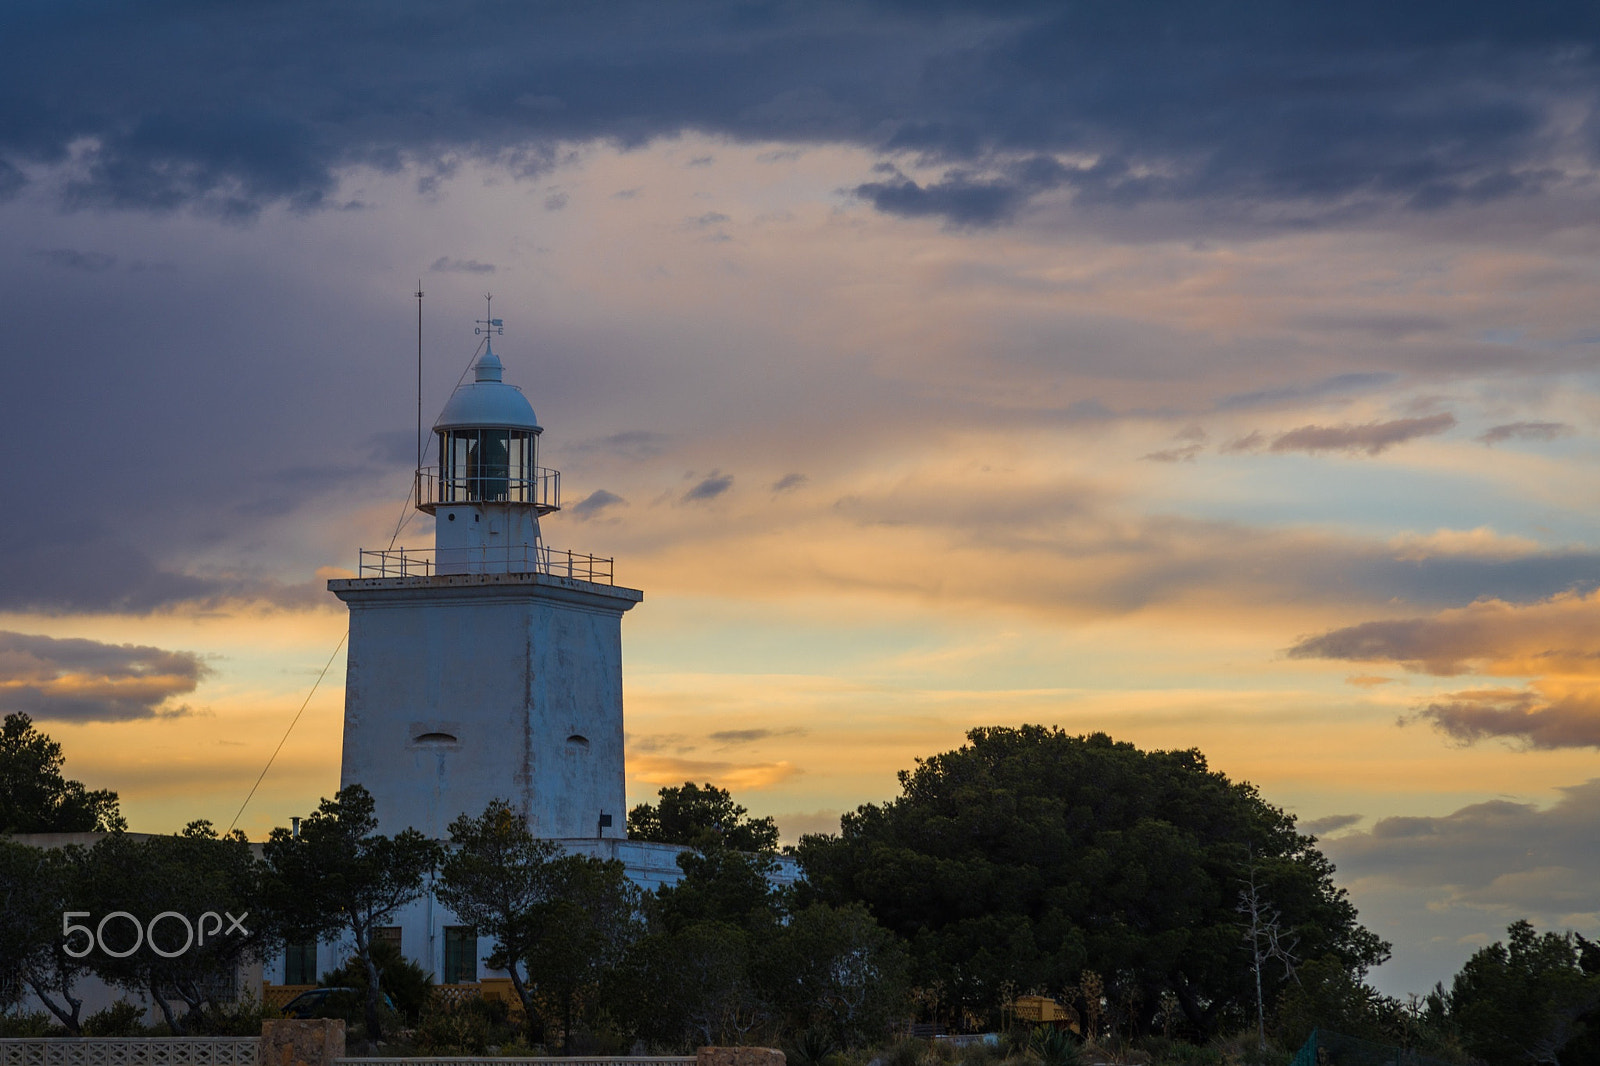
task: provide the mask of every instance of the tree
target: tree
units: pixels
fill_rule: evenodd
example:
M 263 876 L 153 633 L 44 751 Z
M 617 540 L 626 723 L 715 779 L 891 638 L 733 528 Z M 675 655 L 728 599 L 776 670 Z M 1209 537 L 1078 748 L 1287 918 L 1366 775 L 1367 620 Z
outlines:
M 220 839 L 208 821 L 191 822 L 181 834 L 153 836 L 138 841 L 119 833 L 102 838 L 86 855 L 83 895 L 77 906 L 102 916 L 120 910 L 131 914 L 144 930 L 136 943 L 130 923 L 109 924 L 101 933 L 101 949 L 89 957 L 95 973 L 109 983 L 151 997 L 174 1034 L 185 1035 L 193 1018 L 219 1006 L 219 996 L 231 991 L 232 978 L 241 961 L 261 954 L 267 935 L 263 922 L 262 869 L 242 831 Z M 174 1011 L 175 1001 L 186 1007 L 183 1016 Z
M 1252 857 L 1248 865 L 1244 887 L 1240 889 L 1236 909 L 1244 919 L 1244 934 L 1251 953 L 1251 968 L 1254 979 L 1258 1050 L 1266 1050 L 1264 975 L 1269 963 L 1276 961 L 1288 976 L 1293 976 L 1297 959 L 1293 953 L 1296 943 L 1283 944 L 1281 914 L 1264 895 L 1258 882 L 1257 869 Z
M 1591 1062 L 1592 1058 L 1567 1056 L 1562 1053 L 1584 1034 L 1581 1019 L 1600 1003 L 1600 973 L 1587 972 L 1583 966 L 1586 943 L 1569 934 L 1537 933 L 1529 922 L 1520 919 L 1508 928 L 1507 944 L 1497 942 L 1476 952 L 1455 976 L 1447 996 L 1449 1014 L 1461 1033 L 1467 1051 L 1494 1066 L 1533 1063 Z M 1584 1040 L 1584 1055 L 1592 1054 L 1593 1045 Z
M 36 729 L 27 714 L 8 714 L 0 726 L 0 834 L 55 832 L 115 832 L 127 828 L 119 811 L 117 793 L 106 790 L 88 790 L 81 782 L 65 779 L 61 773 L 65 760 L 61 745 Z
M 735 924 L 718 921 L 696 921 L 671 932 L 658 928 L 640 942 L 635 953 L 635 1023 L 642 1034 L 654 1042 L 670 1046 L 689 1047 L 745 1042 L 740 1038 L 767 1019 L 769 1010 L 752 976 L 752 947 L 750 934 Z
M 536 908 L 550 900 L 554 886 L 551 863 L 562 851 L 554 841 L 535 839 L 523 818 L 510 808 L 508 801 L 495 799 L 476 817 L 463 814 L 450 824 L 452 848 L 443 860 L 437 898 L 479 935 L 494 938 L 495 946 L 490 965 L 507 971 L 524 1008 L 531 1039 L 537 1018 L 526 968 L 536 930 L 527 920 Z
M 374 931 L 392 921 L 398 910 L 422 896 L 425 876 L 440 863 L 441 847 L 410 827 L 391 837 L 378 834 L 372 796 L 358 784 L 341 789 L 332 800 L 322 799 L 317 810 L 301 822 L 298 835 L 283 827 L 275 828 L 264 846 L 264 857 L 271 873 L 270 898 L 281 933 L 292 939 L 311 937 L 330 941 L 346 933 L 367 975 L 365 1022 L 368 1040 L 381 1040 L 380 977 L 372 949 Z
M 0 839 L 0 982 L 27 987 L 71 1034 L 80 1035 L 82 998 L 75 994 L 76 980 L 89 970 L 90 962 L 80 934 L 74 934 L 70 954 L 63 926 L 65 912 L 84 909 L 79 901 L 85 879 L 86 852 L 80 847 L 41 849 Z
M 774 887 L 771 878 L 776 863 L 770 854 L 744 852 L 713 845 L 702 851 L 681 853 L 676 859 L 685 876 L 677 883 L 660 887 L 651 905 L 654 918 L 673 932 L 695 922 L 716 921 L 731 923 L 757 936 L 769 934 L 783 919 L 786 912 L 785 893 Z
M 973 729 L 964 747 L 928 758 L 900 776 L 902 795 L 889 803 L 865 805 L 842 819 L 840 835 L 803 837 L 798 852 L 807 877 L 801 898 L 839 905 L 860 900 L 879 922 L 911 943 L 917 984 L 939 983 L 946 1001 L 959 1010 L 997 1015 L 1005 987 L 1069 989 L 1086 969 L 1105 975 L 1107 1001 L 1146 1006 L 1129 1024 L 1133 1031 L 1149 1031 L 1164 991 L 1175 995 L 1191 1035 L 1207 1037 L 1225 1024 L 1243 1026 L 1253 1004 L 1250 952 L 1239 934 L 1236 889 L 1253 856 L 1261 891 L 1281 912 L 1281 935 L 1307 957 L 1332 956 L 1356 975 L 1385 958 L 1389 947 L 1357 922 L 1355 909 L 1332 881 L 1333 867 L 1286 813 L 1262 801 L 1254 788 L 1210 770 L 1198 750 L 1145 752 L 1101 734 L 1074 736 L 1043 726 Z
M 628 880 L 623 862 L 578 855 L 562 855 L 549 863 L 550 898 L 534 907 L 524 921 L 527 939 L 526 962 L 536 991 L 555 1004 L 563 1034 L 563 1054 L 569 1054 L 581 1003 L 597 1001 L 602 984 L 619 970 L 628 951 L 643 932 L 640 916 L 641 901 L 638 889 Z
M 749 818 L 746 808 L 735 803 L 730 793 L 709 783 L 702 787 L 686 781 L 682 787 L 664 787 L 658 792 L 658 805 L 640 804 L 631 810 L 626 818 L 629 838 L 647 841 L 684 845 L 701 849 L 718 846 L 746 852 L 771 852 L 777 849 L 778 829 L 772 817 Z
M 811 1032 L 826 1036 L 826 1044 L 843 1048 L 869 1046 L 886 1035 L 893 1023 L 903 1017 L 908 1003 L 907 960 L 904 945 L 857 903 L 835 908 L 820 903 L 796 912 L 771 942 L 759 964 L 763 985 L 790 1032 Z

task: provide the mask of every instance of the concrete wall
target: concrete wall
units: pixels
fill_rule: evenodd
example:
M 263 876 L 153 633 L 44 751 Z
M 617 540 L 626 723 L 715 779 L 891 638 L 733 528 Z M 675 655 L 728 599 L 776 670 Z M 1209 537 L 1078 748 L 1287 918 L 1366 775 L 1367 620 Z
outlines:
M 330 581 L 329 588 L 350 606 L 351 620 L 341 785 L 360 783 L 372 793 L 383 833 L 413 827 L 434 838 L 448 838 L 448 824 L 461 813 L 479 814 L 491 799 L 504 798 L 522 813 L 536 836 L 562 838 L 623 836 L 625 811 L 620 617 L 643 597 L 641 592 L 541 574 L 495 574 Z M 601 815 L 610 815 L 611 826 L 600 828 Z

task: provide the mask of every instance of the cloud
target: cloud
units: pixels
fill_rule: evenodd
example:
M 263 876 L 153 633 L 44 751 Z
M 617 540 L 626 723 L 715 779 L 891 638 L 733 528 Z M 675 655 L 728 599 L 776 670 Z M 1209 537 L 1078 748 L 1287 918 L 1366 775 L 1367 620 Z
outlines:
M 1365 622 L 1303 639 L 1288 650 L 1291 658 L 1397 663 L 1412 672 L 1448 677 L 1470 672 L 1500 676 L 1522 676 L 1553 673 L 1600 678 L 1600 592 L 1565 593 L 1531 604 L 1516 604 L 1492 598 L 1430 616 Z
M 682 497 L 682 502 L 700 502 L 714 499 L 724 494 L 730 489 L 734 479 L 731 475 L 722 475 L 718 471 L 714 471 L 689 489 Z
M 1448 322 L 1434 316 L 1398 313 L 1334 312 L 1295 316 L 1294 324 L 1310 330 L 1335 333 L 1352 332 L 1386 340 L 1400 339 L 1420 333 L 1444 331 L 1448 329 Z M 1345 375 L 1346 378 L 1376 377 L 1384 375 Z
M 1456 418 L 1447 412 L 1436 415 L 1354 425 L 1328 426 L 1307 425 L 1281 434 L 1272 441 L 1269 449 L 1274 452 L 1300 451 L 1310 453 L 1329 451 L 1364 452 L 1369 455 L 1376 455 L 1393 446 L 1420 437 L 1443 433 L 1456 425 Z
M 1257 430 L 1250 433 L 1230 440 L 1220 446 L 1219 451 L 1225 454 L 1249 453 L 1260 449 L 1266 442 L 1265 436 Z
M 145 646 L 107 644 L 80 638 L 61 639 L 0 630 L 0 714 L 24 713 L 36 719 L 81 722 L 100 721 L 109 722 L 179 716 L 190 713 L 188 708 L 169 704 L 170 699 L 191 693 L 210 671 L 195 655 Z
M 1173 439 L 1184 443 L 1179 446 L 1146 454 L 1140 457 L 1141 460 L 1169 463 L 1184 462 L 1193 462 L 1209 438 L 1207 433 L 1199 424 L 1191 424 L 1184 427 L 1174 434 Z
M 763 728 L 718 731 L 709 734 L 709 739 L 727 746 L 736 746 L 752 744 L 768 739 L 806 735 L 807 730 L 797 727 L 776 730 Z
M 1583 177 L 1584 127 L 1563 117 L 1586 106 L 1597 84 L 1592 27 L 1580 4 L 1551 10 L 1487 4 L 1465 19 L 1446 6 L 1364 4 L 1356 15 L 1303 4 L 1264 20 L 1250 3 L 1162 6 L 1160 34 L 1099 7 L 1037 3 L 906 6 L 767 5 L 758 19 L 715 1 L 575 10 L 466 3 L 444 13 L 408 4 L 332 13 L 302 4 L 208 10 L 199 24 L 179 11 L 105 13 L 80 0 L 54 6 L 48 19 L 13 5 L 0 18 L 0 33 L 12 46 L 3 84 L 14 118 L 0 133 L 0 195 L 14 195 L 40 163 L 68 172 L 60 193 L 68 204 L 166 212 L 189 204 L 225 218 L 249 219 L 274 202 L 302 211 L 332 205 L 342 167 L 426 165 L 434 191 L 466 156 L 496 161 L 515 176 L 541 174 L 564 143 L 608 141 L 631 147 L 691 130 L 756 143 L 857 145 L 903 164 L 929 164 L 937 176 L 899 174 L 859 185 L 857 194 L 887 213 L 938 217 L 955 226 L 992 225 L 1015 217 L 1041 196 L 1066 194 L 1087 207 L 1122 211 L 1147 202 L 1206 203 L 1189 224 L 1248 216 L 1295 228 L 1385 207 L 1419 213 L 1542 194 Z M 66 66 L 51 60 L 69 40 L 82 62 Z
M 1297 827 L 1301 832 L 1320 837 L 1359 823 L 1363 816 L 1358 814 L 1340 814 L 1310 820 L 1300 823 Z
M 1367 830 L 1344 834 L 1321 845 L 1339 867 L 1341 881 L 1380 882 L 1429 889 L 1433 906 L 1482 908 L 1497 913 L 1502 921 L 1524 916 L 1557 927 L 1571 923 L 1572 916 L 1600 914 L 1600 851 L 1592 843 L 1600 837 L 1600 777 L 1561 789 L 1561 798 L 1548 808 L 1503 799 L 1469 805 L 1444 816 L 1382 818 Z
M 1202 444 L 1197 443 L 1158 451 L 1139 456 L 1141 460 L 1154 461 L 1166 463 L 1187 462 L 1193 462 L 1203 448 Z
M 96 273 L 111 269 L 117 262 L 117 256 L 106 253 L 68 249 L 38 249 L 28 252 L 29 257 L 42 260 L 60 268 Z
M 1515 439 L 1525 440 L 1548 441 L 1573 434 L 1576 428 L 1565 423 L 1540 421 L 1523 421 L 1494 426 L 1476 438 L 1487 446 Z
M 612 453 L 633 460 L 651 458 L 662 455 L 670 439 L 667 435 L 655 432 L 634 430 L 617 433 L 595 440 L 584 441 L 573 446 L 577 451 L 600 451 Z
M 462 260 L 441 256 L 430 264 L 429 270 L 433 272 L 460 272 L 478 274 L 493 274 L 497 268 L 494 264 L 480 262 L 474 259 Z
M 771 489 L 774 493 L 784 493 L 792 490 L 806 483 L 808 479 L 806 475 L 799 473 L 789 473 L 780 478 L 772 484 Z
M 107 534 L 84 529 L 52 528 L 47 533 L 27 527 L 8 530 L 8 548 L 0 554 L 0 607 L 11 611 L 144 613 L 188 602 L 204 602 L 219 599 L 230 591 L 228 583 L 213 577 L 198 577 L 172 570 L 151 559 L 144 551 Z
M 1600 684 L 1576 689 L 1544 682 L 1535 684 L 1531 690 L 1498 689 L 1461 691 L 1447 694 L 1442 701 L 1432 702 L 1414 714 L 1413 719 L 1429 721 L 1441 732 L 1466 745 L 1490 738 L 1513 739 L 1537 750 L 1600 746 Z
M 604 489 L 598 489 L 567 510 L 581 521 L 596 517 L 610 507 L 626 504 L 626 499 Z
M 1600 746 L 1600 592 L 1568 593 L 1527 605 L 1488 599 L 1429 617 L 1371 621 L 1304 639 L 1289 650 L 1289 657 L 1394 662 L 1413 672 L 1452 677 L 1470 672 L 1490 676 L 1534 678 L 1525 689 L 1472 689 L 1448 693 L 1419 707 L 1408 720 L 1426 721 L 1448 736 L 1466 745 L 1488 738 L 1505 738 L 1541 749 Z
M 1281 403 L 1296 403 L 1349 393 L 1373 391 L 1392 384 L 1398 376 L 1387 372 L 1350 372 L 1336 375 L 1314 382 L 1235 394 L 1223 398 L 1217 405 L 1219 409 L 1224 410 L 1269 406 Z
M 650 754 L 632 754 L 628 760 L 628 772 L 631 777 L 648 784 L 663 786 L 680 784 L 685 781 L 705 781 L 733 791 L 763 789 L 798 776 L 802 771 L 787 761 L 747 764 L 724 761 L 700 760 Z
M 643 734 L 637 735 L 629 734 L 626 738 L 626 751 L 652 754 L 666 750 L 672 750 L 681 755 L 694 750 L 694 745 L 690 744 L 688 736 L 684 734 Z
M 783 843 L 789 844 L 798 843 L 800 837 L 810 834 L 839 834 L 843 811 L 838 809 L 822 809 L 814 811 L 780 813 L 774 816 L 780 830 L 780 838 Z

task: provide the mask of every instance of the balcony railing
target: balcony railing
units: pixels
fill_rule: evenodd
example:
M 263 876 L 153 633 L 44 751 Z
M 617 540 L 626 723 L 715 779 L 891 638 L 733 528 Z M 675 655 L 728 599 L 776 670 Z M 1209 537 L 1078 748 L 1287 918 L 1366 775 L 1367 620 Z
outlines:
M 507 545 L 503 546 L 435 549 L 398 548 L 360 551 L 359 573 L 360 577 L 419 577 L 484 573 L 545 574 L 609 585 L 614 583 L 614 558 L 596 556 L 542 546 Z
M 416 472 L 416 503 L 419 508 L 430 513 L 440 506 L 470 503 L 516 503 L 533 505 L 540 516 L 560 509 L 560 472 L 542 467 L 534 468 L 532 477 L 498 476 L 494 474 L 474 474 L 470 476 L 453 472 L 442 475 L 438 467 L 426 467 Z

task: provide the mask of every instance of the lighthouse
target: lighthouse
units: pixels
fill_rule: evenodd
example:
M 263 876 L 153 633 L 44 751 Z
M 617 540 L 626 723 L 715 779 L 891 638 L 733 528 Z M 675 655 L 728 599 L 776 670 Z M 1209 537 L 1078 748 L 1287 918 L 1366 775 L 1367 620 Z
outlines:
M 640 591 L 614 585 L 612 560 L 548 547 L 539 520 L 560 510 L 560 473 L 538 466 L 541 429 L 527 395 L 509 382 L 491 339 L 504 334 L 500 319 L 481 322 L 485 343 L 466 380 L 456 388 L 433 426 L 439 464 L 416 470 L 414 506 L 434 519 L 434 547 L 362 550 L 359 577 L 329 581 L 329 589 L 350 608 L 350 622 L 341 787 L 359 783 L 371 793 L 382 832 L 414 827 L 434 839 L 448 838 L 448 824 L 462 813 L 477 814 L 495 797 L 510 801 L 538 837 L 621 839 L 624 834 L 624 741 L 620 618 L 643 597 Z

